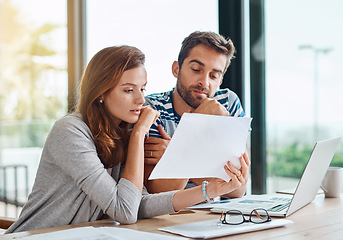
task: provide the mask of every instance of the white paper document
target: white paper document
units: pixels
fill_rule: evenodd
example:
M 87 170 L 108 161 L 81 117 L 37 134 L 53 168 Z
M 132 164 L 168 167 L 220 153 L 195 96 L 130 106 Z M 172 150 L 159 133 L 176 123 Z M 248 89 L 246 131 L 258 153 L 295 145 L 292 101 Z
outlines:
M 26 240 L 87 240 L 138 240 L 175 240 L 179 239 L 180 240 L 186 238 L 181 237 L 164 235 L 160 234 L 146 232 L 129 229 L 113 227 L 101 227 L 97 228 L 91 227 L 79 227 L 81 228 L 76 228 L 59 231 L 28 236 L 27 237 L 19 238 L 17 239 Z
M 192 238 L 202 238 L 204 239 L 224 236 L 261 230 L 279 227 L 285 226 L 289 224 L 294 223 L 290 220 L 282 219 L 274 219 L 269 222 L 261 224 L 249 223 L 245 223 L 238 225 L 234 225 L 222 224 L 217 220 L 211 220 L 191 223 L 161 228 L 159 230 L 168 232 Z
M 198 204 L 192 205 L 194 206 L 187 207 L 187 209 L 209 209 L 220 206 L 225 206 L 225 204 L 228 204 L 233 201 L 230 199 L 231 200 L 227 199 L 222 200 L 216 201 L 216 200 L 209 203 L 207 202 L 203 202 Z
M 245 152 L 247 139 L 250 131 L 251 118 L 241 117 L 234 117 L 211 115 L 191 113 L 184 113 L 176 130 L 164 154 L 150 175 L 149 179 L 161 179 L 192 178 L 215 177 L 229 181 L 230 178 L 225 171 L 224 167 L 230 160 L 235 167 L 240 168 L 239 158 Z

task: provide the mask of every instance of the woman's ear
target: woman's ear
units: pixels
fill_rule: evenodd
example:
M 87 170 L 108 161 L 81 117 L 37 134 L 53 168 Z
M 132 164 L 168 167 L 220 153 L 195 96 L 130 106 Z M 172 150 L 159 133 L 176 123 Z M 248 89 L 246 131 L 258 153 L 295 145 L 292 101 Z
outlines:
M 98 98 L 100 103 L 102 104 L 104 102 L 104 98 L 103 95 L 100 95 Z
M 172 65 L 172 73 L 175 78 L 179 77 L 178 76 L 179 70 L 179 63 L 176 61 L 174 61 Z

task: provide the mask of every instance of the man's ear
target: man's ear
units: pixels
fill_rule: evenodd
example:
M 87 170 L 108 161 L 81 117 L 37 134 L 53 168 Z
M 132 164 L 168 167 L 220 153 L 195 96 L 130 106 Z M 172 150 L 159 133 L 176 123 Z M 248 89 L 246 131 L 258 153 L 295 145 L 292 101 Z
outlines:
M 179 63 L 176 61 L 174 61 L 172 65 L 172 73 L 175 78 L 179 77 L 178 76 L 179 70 Z

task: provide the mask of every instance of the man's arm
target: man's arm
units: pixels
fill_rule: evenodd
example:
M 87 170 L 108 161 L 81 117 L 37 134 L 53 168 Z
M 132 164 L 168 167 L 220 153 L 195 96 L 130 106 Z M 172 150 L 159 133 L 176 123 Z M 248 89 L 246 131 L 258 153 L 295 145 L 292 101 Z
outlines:
M 147 189 L 151 193 L 155 193 L 168 191 L 175 190 L 179 190 L 184 189 L 188 182 L 188 179 L 165 179 L 147 180 L 153 169 L 162 156 L 171 139 L 169 135 L 166 133 L 161 125 L 158 125 L 158 130 L 162 137 L 163 138 L 157 138 L 151 137 L 145 140 L 145 160 L 144 179 L 144 183 Z M 193 111 L 195 113 L 209 114 L 213 115 L 230 116 L 230 114 L 224 106 L 220 104 L 217 100 L 207 98 L 200 104 L 198 108 Z M 224 197 L 241 197 L 245 192 L 246 188 L 246 184 L 240 188 L 233 191 Z M 202 181 L 207 179 L 191 179 L 191 181 L 197 185 L 201 185 Z M 250 166 L 250 160 L 249 163 Z
M 184 189 L 189 179 L 162 179 L 148 180 L 151 173 L 157 163 L 161 158 L 165 151 L 171 139 L 169 135 L 165 131 L 161 125 L 158 125 L 158 130 L 162 138 L 149 137 L 145 140 L 144 151 L 145 158 L 144 171 L 144 183 L 149 193 L 156 193 L 169 191 L 176 190 L 180 190 Z

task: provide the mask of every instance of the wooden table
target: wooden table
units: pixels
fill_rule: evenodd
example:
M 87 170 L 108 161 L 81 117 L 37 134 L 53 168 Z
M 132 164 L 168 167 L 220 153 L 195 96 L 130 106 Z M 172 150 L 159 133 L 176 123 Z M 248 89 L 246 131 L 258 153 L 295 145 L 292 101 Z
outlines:
M 254 240 L 263 239 L 334 239 L 343 239 L 343 194 L 341 198 L 326 198 L 322 195 L 318 195 L 313 202 L 302 209 L 296 212 L 287 218 L 295 223 L 283 227 L 260 231 L 224 237 L 215 239 L 250 239 Z M 182 213 L 171 215 L 165 215 L 149 219 L 139 220 L 136 224 L 128 225 L 120 225 L 119 227 L 163 234 L 170 234 L 157 230 L 158 228 L 186 223 L 215 219 L 219 219 L 219 214 L 214 214 L 204 210 L 197 210 L 190 213 Z M 0 237 L 0 239 L 12 239 L 29 235 L 49 232 L 85 226 L 91 226 L 98 227 L 103 226 L 108 227 L 115 226 L 113 220 L 101 220 L 99 221 L 51 228 L 4 235 Z

